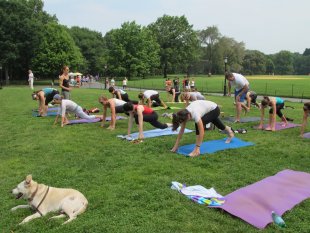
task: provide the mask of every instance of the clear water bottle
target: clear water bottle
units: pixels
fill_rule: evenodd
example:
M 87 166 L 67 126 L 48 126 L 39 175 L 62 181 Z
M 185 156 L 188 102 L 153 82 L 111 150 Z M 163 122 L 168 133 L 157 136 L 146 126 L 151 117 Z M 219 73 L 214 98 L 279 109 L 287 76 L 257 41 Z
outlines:
M 284 221 L 281 216 L 277 215 L 273 210 L 271 214 L 272 216 L 273 222 L 277 225 L 282 228 L 285 228 L 286 226 L 285 222 Z

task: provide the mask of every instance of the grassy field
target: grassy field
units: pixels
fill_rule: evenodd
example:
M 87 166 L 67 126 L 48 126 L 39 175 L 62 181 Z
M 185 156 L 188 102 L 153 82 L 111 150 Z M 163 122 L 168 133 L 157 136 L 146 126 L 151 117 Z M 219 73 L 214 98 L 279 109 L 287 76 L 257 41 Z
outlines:
M 256 131 L 251 128 L 255 123 L 234 125 L 235 129 L 240 127 L 249 129 L 247 134 L 237 135 L 241 139 L 255 143 L 255 146 L 223 151 L 208 155 L 203 155 L 197 158 L 187 158 L 169 151 L 175 142 L 176 136 L 170 136 L 147 139 L 142 143 L 137 145 L 120 140 L 115 135 L 127 133 L 127 120 L 118 121 L 115 132 L 100 128 L 100 123 L 68 126 L 64 127 L 52 127 L 54 117 L 36 118 L 31 116 L 31 109 L 37 108 L 37 103 L 30 98 L 31 90 L 23 87 L 13 87 L 0 90 L 0 179 L 1 183 L 0 190 L 1 201 L 0 218 L 0 232 L 138 232 L 261 232 L 245 222 L 224 212 L 193 203 L 184 196 L 170 189 L 171 182 L 176 181 L 190 185 L 200 184 L 208 188 L 213 187 L 220 193 L 225 195 L 285 169 L 310 172 L 310 140 L 298 138 L 300 128 L 289 129 L 277 132 Z M 47 220 L 52 214 L 21 226 L 16 225 L 32 212 L 24 208 L 10 213 L 11 208 L 19 204 L 25 204 L 25 200 L 16 200 L 9 192 L 28 174 L 32 174 L 35 181 L 56 187 L 70 187 L 81 191 L 89 201 L 88 210 L 71 223 L 62 226 L 63 220 Z M 285 232 L 310 232 L 310 200 L 306 200 L 283 215 L 288 227 Z M 85 108 L 99 107 L 97 100 L 103 90 L 74 89 L 71 98 Z M 220 105 L 227 116 L 235 113 L 232 98 L 206 96 Z M 284 113 L 300 124 L 302 116 L 302 103 L 288 103 L 296 109 L 286 109 Z M 216 131 L 207 131 L 204 140 L 220 139 L 224 136 Z M 194 143 L 194 133 L 184 135 L 181 145 Z M 276 225 L 271 224 L 263 232 L 280 232 Z M 259 116 L 258 109 L 253 109 L 248 116 Z M 151 125 L 145 124 L 145 129 L 152 129 Z M 136 96 L 137 92 L 130 92 L 130 96 Z M 169 122 L 165 117 L 159 120 Z M 194 129 L 193 123 L 187 127 Z M 133 126 L 133 131 L 137 132 L 137 127 Z
M 296 76 L 246 76 L 250 83 L 250 88 L 255 91 L 259 94 L 262 95 L 283 96 L 287 97 L 308 98 L 310 99 L 310 76 L 300 76 L 294 75 Z M 214 76 L 210 77 L 204 76 L 196 76 L 195 79 L 196 85 L 199 90 L 205 92 L 223 92 L 224 82 L 224 76 Z M 128 85 L 133 87 L 153 89 L 164 89 L 164 79 L 144 79 L 142 80 L 129 81 Z M 177 76 L 169 76 L 171 80 Z M 179 76 L 181 82 L 184 77 Z M 118 83 L 121 85 L 121 82 Z

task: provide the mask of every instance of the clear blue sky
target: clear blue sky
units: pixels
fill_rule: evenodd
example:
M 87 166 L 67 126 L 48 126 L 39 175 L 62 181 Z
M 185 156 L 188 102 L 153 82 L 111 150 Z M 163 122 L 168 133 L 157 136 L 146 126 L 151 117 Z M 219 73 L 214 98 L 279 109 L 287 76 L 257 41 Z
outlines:
M 122 23 L 130 21 L 134 21 L 138 24 L 145 26 L 155 21 L 164 14 L 172 16 L 180 16 L 184 15 L 195 30 L 205 29 L 209 26 L 217 26 L 221 34 L 225 36 L 234 38 L 236 41 L 245 43 L 247 49 L 255 49 L 268 54 L 276 53 L 282 50 L 303 53 L 306 48 L 310 48 L 310 0 L 44 0 L 44 10 L 50 14 L 55 15 L 59 19 L 59 23 L 70 27 L 75 26 L 85 27 L 102 33 L 103 35 L 111 29 L 120 28 Z

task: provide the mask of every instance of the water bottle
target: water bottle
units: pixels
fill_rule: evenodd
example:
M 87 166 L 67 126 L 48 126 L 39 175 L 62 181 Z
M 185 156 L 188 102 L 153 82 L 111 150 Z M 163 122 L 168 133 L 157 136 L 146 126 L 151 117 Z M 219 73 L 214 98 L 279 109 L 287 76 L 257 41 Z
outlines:
M 284 221 L 281 217 L 282 216 L 277 215 L 273 210 L 271 214 L 272 216 L 273 222 L 277 225 L 282 228 L 285 228 L 286 226 L 285 222 Z

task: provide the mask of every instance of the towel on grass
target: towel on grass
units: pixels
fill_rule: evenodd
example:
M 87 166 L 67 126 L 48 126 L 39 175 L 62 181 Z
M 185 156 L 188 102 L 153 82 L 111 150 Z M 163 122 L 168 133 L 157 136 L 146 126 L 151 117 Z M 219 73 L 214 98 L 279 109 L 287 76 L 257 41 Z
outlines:
M 302 136 L 305 138 L 310 138 L 310 132 L 306 133 Z
M 206 205 L 212 207 L 218 207 L 224 204 L 225 200 L 222 195 L 218 194 L 215 190 L 214 188 L 207 189 L 204 187 L 200 185 L 198 185 L 186 187 L 186 185 L 173 181 L 172 184 L 171 189 L 177 190 L 191 200 L 199 204 Z
M 260 117 L 245 117 L 240 119 L 240 123 L 242 123 L 255 122 L 260 121 Z M 235 122 L 235 118 L 233 117 L 225 117 L 220 119 L 224 120 L 222 121 Z
M 156 129 L 145 131 L 143 132 L 144 136 L 144 138 L 149 138 L 162 136 L 171 135 L 175 135 L 179 133 L 179 127 L 176 131 L 172 131 L 172 129 L 173 128 L 169 127 L 165 129 Z M 117 135 L 117 137 L 130 141 L 138 139 L 139 132 L 138 134 L 138 132 L 130 134 L 132 135 L 130 136 L 132 137 L 128 137 L 128 135 Z M 185 129 L 184 133 L 188 133 L 193 132 L 193 130 Z
M 229 149 L 234 149 L 248 146 L 255 145 L 251 142 L 246 142 L 234 137 L 230 143 L 225 143 L 226 139 L 227 138 L 222 139 L 204 142 L 200 145 L 200 154 L 213 153 L 217 152 L 218 151 Z M 195 146 L 195 144 L 192 144 L 188 145 L 182 146 L 178 149 L 177 153 L 187 156 L 194 150 Z
M 77 124 L 90 123 L 94 123 L 102 121 L 102 119 L 100 118 L 94 118 L 92 119 L 79 119 L 69 120 L 69 125 L 72 124 Z M 126 117 L 120 116 L 116 116 L 116 120 L 127 119 Z M 106 121 L 111 121 L 111 117 L 106 117 Z

